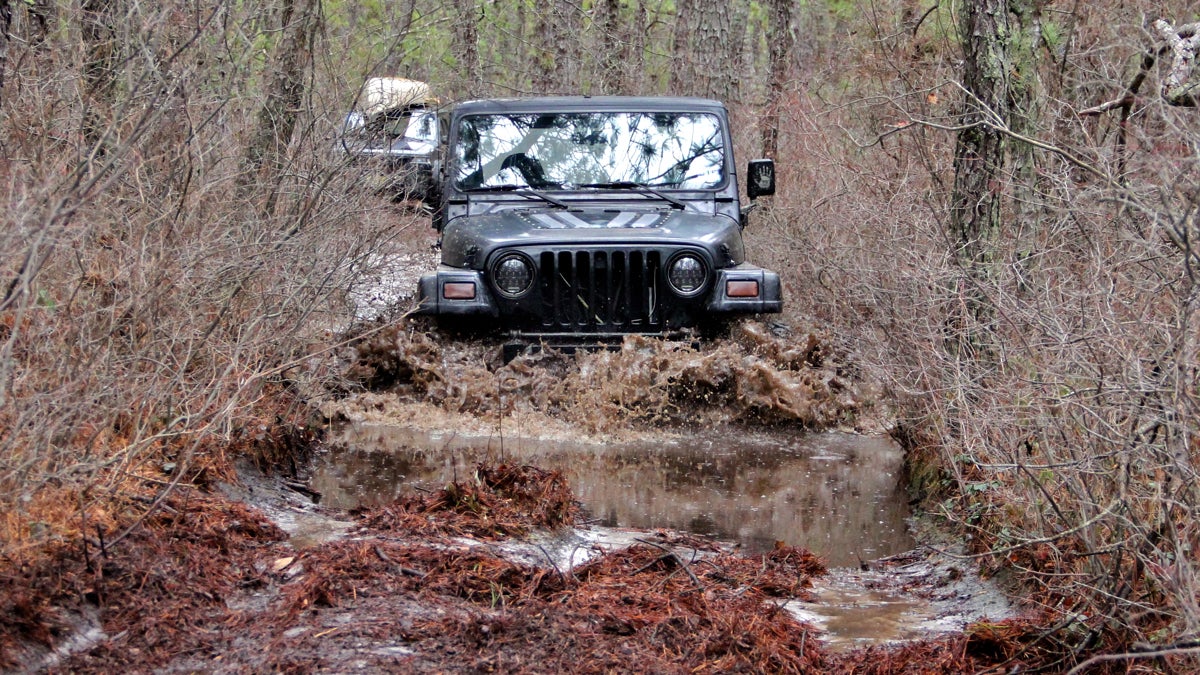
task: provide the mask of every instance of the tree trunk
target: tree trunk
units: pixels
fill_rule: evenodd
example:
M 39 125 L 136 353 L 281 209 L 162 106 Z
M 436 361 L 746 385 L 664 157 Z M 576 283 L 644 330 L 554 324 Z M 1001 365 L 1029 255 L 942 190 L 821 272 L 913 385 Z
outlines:
M 694 93 L 694 70 L 692 66 L 691 33 L 691 20 L 693 4 L 698 0 L 677 0 L 677 7 L 670 64 L 669 93 L 683 95 Z
M 312 61 L 312 48 L 318 26 L 320 0 L 283 0 L 281 38 L 275 49 L 270 83 L 265 91 L 265 101 L 258 114 L 257 125 L 247 146 L 246 170 L 243 176 L 244 188 L 252 185 L 261 178 L 277 176 L 284 166 L 288 149 L 303 106 L 306 76 Z M 272 210 L 273 198 L 268 201 L 266 212 Z
M 957 134 L 954 162 L 955 176 L 950 206 L 949 237 L 954 254 L 965 272 L 962 287 L 955 290 L 959 298 L 957 314 L 950 317 L 952 350 L 978 353 L 982 334 L 992 322 L 993 309 L 989 305 L 985 291 L 993 250 L 992 243 L 1000 229 L 1005 158 L 1005 137 L 990 125 L 990 121 L 1007 122 L 1010 116 L 1008 82 L 1010 59 L 1005 37 L 1010 35 L 1008 0 L 971 0 L 964 3 L 960 35 L 964 53 L 963 82 L 967 94 L 960 122 L 966 127 Z
M 958 288 L 953 289 L 952 313 L 947 317 L 947 347 L 949 351 L 970 358 L 981 358 L 992 351 L 991 331 L 995 323 L 995 308 L 988 297 L 994 271 L 995 243 L 1000 234 L 1004 192 L 1010 180 L 1006 172 L 1007 138 L 997 127 L 1013 128 L 1014 119 L 1021 118 L 1017 109 L 1027 100 L 1020 84 L 1009 78 L 1020 78 L 1019 67 L 1014 58 L 1022 40 L 1019 25 L 1014 25 L 1014 6 L 1024 13 L 1026 6 L 1021 0 L 969 0 L 962 7 L 959 37 L 962 45 L 962 83 L 966 91 L 954 151 L 954 188 L 951 196 L 947 239 L 962 272 Z
M 950 213 L 950 237 L 958 260 L 978 283 L 987 278 L 995 241 L 1000 232 L 1004 192 L 1013 178 L 1019 209 L 1028 209 L 1035 177 L 1032 148 L 1014 143 L 1012 148 L 996 125 L 1029 136 L 1036 130 L 1037 81 L 1035 49 L 1040 40 L 1040 0 L 972 0 L 964 4 L 960 34 L 964 53 L 963 84 L 967 92 L 960 123 L 966 127 L 958 133 L 954 160 L 955 176 Z M 990 313 L 981 297 L 967 303 L 980 320 Z M 1007 175 L 1010 161 L 1012 176 Z M 1033 217 L 1028 210 L 1023 215 Z
M 649 20 L 645 3 L 637 0 L 633 24 L 629 30 L 629 42 L 627 66 L 625 85 L 625 93 L 644 93 L 647 81 L 645 63 L 646 40 Z
M 725 56 L 722 66 L 722 77 L 727 84 L 724 94 L 724 100 L 731 103 L 741 102 L 743 81 L 747 73 L 746 55 L 748 51 L 746 41 L 750 10 L 748 3 L 740 1 L 731 3 L 729 28 L 724 52 Z
M 98 156 L 105 154 L 103 142 L 106 131 L 112 120 L 119 56 L 115 27 L 121 12 L 121 0 L 83 0 L 80 6 L 81 16 L 81 30 L 86 56 L 82 69 L 84 108 L 81 131 L 87 151 Z
M 578 6 L 572 3 L 554 2 L 542 7 L 539 22 L 538 37 L 540 42 L 537 74 L 535 85 L 540 93 L 572 93 L 577 91 L 578 77 L 577 50 L 582 29 L 581 16 Z
M 620 32 L 620 0 L 600 0 L 597 5 L 597 20 L 598 28 L 601 32 L 600 41 L 599 70 L 596 94 L 613 94 L 621 92 L 625 77 L 624 64 L 628 57 L 627 51 L 628 43 L 627 37 Z
M 778 150 L 780 107 L 783 103 L 784 91 L 790 72 L 790 61 L 794 38 L 791 28 L 792 12 L 792 0 L 772 0 L 770 5 L 771 17 L 768 41 L 769 49 L 769 80 L 767 86 L 767 98 L 761 125 L 762 143 L 762 153 L 763 157 L 776 158 Z
M 699 0 L 697 4 L 695 38 L 691 51 L 696 70 L 696 93 L 702 96 L 724 100 L 728 98 L 730 91 L 730 77 L 729 64 L 727 59 L 730 39 L 730 23 L 729 0 Z
M 964 5 L 962 33 L 964 60 L 963 83 L 968 93 L 961 122 L 971 126 L 958 133 L 954 158 L 955 180 L 951 208 L 951 234 L 961 261 L 980 262 L 985 259 L 986 244 L 991 240 L 999 226 L 1001 195 L 998 183 L 1004 164 L 1004 136 L 982 122 L 992 116 L 1001 121 L 1008 119 L 1008 98 L 1006 72 L 1009 57 L 1001 36 L 1009 30 L 1006 0 L 972 0 Z
M 1009 109 L 1007 123 L 1013 131 L 1024 136 L 1033 137 L 1038 135 L 1042 106 L 1045 96 L 1036 61 L 1036 51 L 1043 42 L 1041 13 L 1044 0 L 1010 1 L 1010 29 L 1012 33 L 1008 48 L 1010 64 L 1007 91 Z M 1023 248 L 1032 245 L 1044 205 L 1043 193 L 1038 186 L 1038 155 L 1035 148 L 1028 143 L 1012 142 L 1009 150 L 1014 193 L 1012 200 L 1016 230 L 1011 235 Z
M 3 92 L 5 73 L 8 57 L 8 35 L 11 24 L 11 13 L 10 0 L 0 0 L 0 102 L 4 101 Z
M 465 84 L 466 97 L 481 96 L 483 87 L 478 47 L 478 8 L 476 0 L 455 0 L 459 16 L 453 31 L 453 53 L 461 56 L 460 60 L 462 72 L 460 74 Z

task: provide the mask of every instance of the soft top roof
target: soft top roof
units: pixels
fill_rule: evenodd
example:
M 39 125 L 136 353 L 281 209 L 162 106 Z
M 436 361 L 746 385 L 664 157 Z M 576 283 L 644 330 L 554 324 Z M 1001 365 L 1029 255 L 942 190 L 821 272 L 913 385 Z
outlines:
M 408 107 L 436 103 L 429 85 L 425 82 L 403 78 L 391 77 L 373 77 L 367 79 L 360 91 L 356 106 L 365 116 L 370 117 L 381 113 Z
M 460 103 L 455 106 L 455 115 L 499 113 L 582 112 L 724 112 L 726 107 L 720 101 L 691 97 L 650 96 L 546 96 L 542 97 L 473 100 Z

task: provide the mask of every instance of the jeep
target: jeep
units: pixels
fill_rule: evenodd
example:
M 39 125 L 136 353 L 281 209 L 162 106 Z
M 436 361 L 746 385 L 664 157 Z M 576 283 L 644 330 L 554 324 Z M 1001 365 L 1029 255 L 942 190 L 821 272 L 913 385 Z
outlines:
M 441 137 L 437 99 L 433 97 L 429 85 L 423 82 L 393 77 L 374 77 L 368 79 L 360 91 L 355 104 L 343 122 L 339 137 L 341 147 L 352 165 L 362 170 L 366 185 L 375 192 L 399 200 L 411 199 L 420 200 L 433 198 L 432 165 Z
M 479 100 L 460 103 L 450 113 L 448 136 L 437 171 L 441 177 L 434 225 L 440 232 L 441 265 L 419 279 L 417 312 L 463 328 L 499 333 L 519 343 L 560 346 L 610 343 L 628 334 L 696 335 L 706 326 L 719 326 L 732 316 L 780 312 L 782 303 L 779 275 L 746 262 L 742 234 L 750 207 L 742 208 L 725 105 L 708 99 L 673 97 L 577 97 Z M 774 162 L 755 160 L 748 163 L 748 199 L 775 193 Z

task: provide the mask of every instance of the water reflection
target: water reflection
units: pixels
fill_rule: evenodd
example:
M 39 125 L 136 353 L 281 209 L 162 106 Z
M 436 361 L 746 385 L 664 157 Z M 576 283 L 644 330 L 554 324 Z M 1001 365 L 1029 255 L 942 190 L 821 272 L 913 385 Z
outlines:
M 848 566 L 913 548 L 914 543 L 905 528 L 906 498 L 897 486 L 902 454 L 888 439 L 844 434 L 807 434 L 752 432 L 740 429 L 718 429 L 673 440 L 612 445 L 530 439 L 469 438 L 389 426 L 357 425 L 341 428 L 334 436 L 336 448 L 321 460 L 311 485 L 324 495 L 323 503 L 338 508 L 384 504 L 414 489 L 437 489 L 452 480 L 468 478 L 475 464 L 482 461 L 520 463 L 565 470 L 582 505 L 602 524 L 617 527 L 677 529 L 739 542 L 751 552 L 770 549 L 777 540 L 810 548 L 833 566 Z

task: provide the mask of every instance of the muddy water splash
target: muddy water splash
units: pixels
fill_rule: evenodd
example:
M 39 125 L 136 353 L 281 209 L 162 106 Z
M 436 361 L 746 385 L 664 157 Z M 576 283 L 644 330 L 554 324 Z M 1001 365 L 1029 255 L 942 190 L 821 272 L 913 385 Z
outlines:
M 751 552 L 770 550 L 776 541 L 807 547 L 834 565 L 850 565 L 912 548 L 913 543 L 905 528 L 907 509 L 904 496 L 896 487 L 902 453 L 885 439 L 833 433 L 815 434 L 763 433 L 730 427 L 669 439 L 611 444 L 524 438 L 483 438 L 376 425 L 353 425 L 342 429 L 336 438 L 339 448 L 330 452 L 317 467 L 311 483 L 329 506 L 344 508 L 385 504 L 410 491 L 442 488 L 448 481 L 469 479 L 477 462 L 510 462 L 564 470 L 577 497 L 594 519 L 604 526 L 680 530 L 738 542 Z
M 549 351 L 520 357 L 506 365 L 499 360 L 499 342 L 455 340 L 415 323 L 404 323 L 358 342 L 347 357 L 346 378 L 373 393 L 355 396 L 325 406 L 326 415 L 347 420 L 409 423 L 416 402 L 428 407 L 415 417 L 470 416 L 465 426 L 476 432 L 491 424 L 493 430 L 520 417 L 528 427 L 545 423 L 546 431 L 565 427 L 569 436 L 628 437 L 642 429 L 673 425 L 710 425 L 736 422 L 798 425 L 812 429 L 853 426 L 872 416 L 875 393 L 870 386 L 854 378 L 854 366 L 833 348 L 829 336 L 746 320 L 734 326 L 729 338 L 696 345 L 635 336 L 627 338 L 618 350 L 564 354 Z

